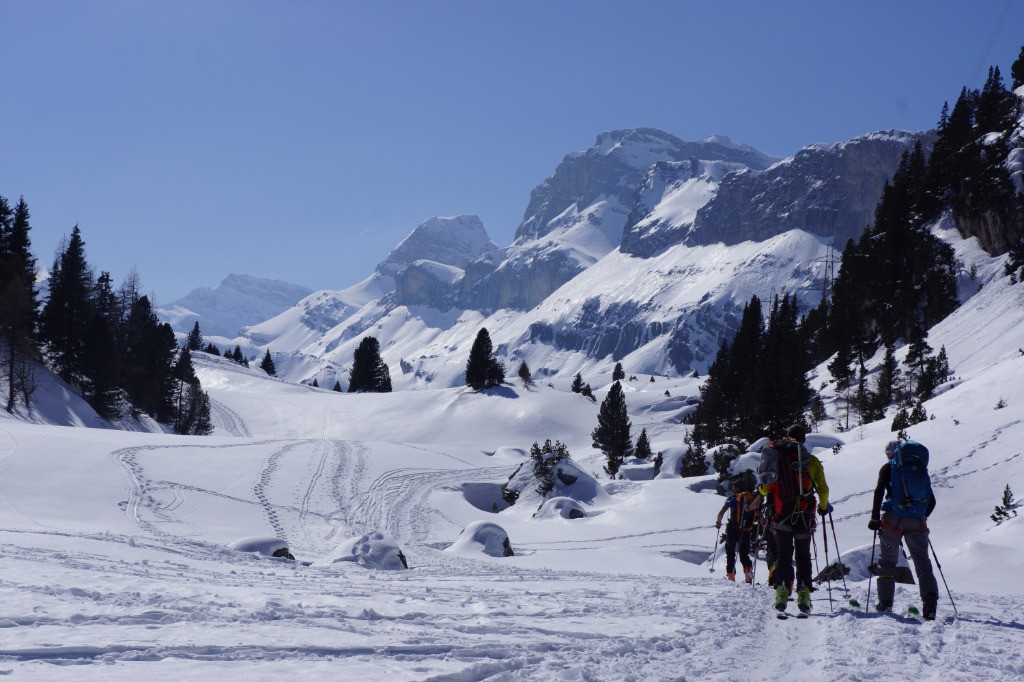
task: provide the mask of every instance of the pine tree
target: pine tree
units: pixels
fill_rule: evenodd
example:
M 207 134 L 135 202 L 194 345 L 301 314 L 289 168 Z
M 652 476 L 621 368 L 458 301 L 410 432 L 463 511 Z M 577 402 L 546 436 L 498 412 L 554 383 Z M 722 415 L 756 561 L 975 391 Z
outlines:
M 895 432 L 899 432 L 909 428 L 912 424 L 910 416 L 905 408 L 900 408 L 897 412 L 890 427 L 890 431 Z
M 636 442 L 634 452 L 634 456 L 639 459 L 648 460 L 653 454 L 648 436 L 645 428 L 643 428 Z
M 624 394 L 620 382 L 616 381 L 599 408 L 598 425 L 592 432 L 593 447 L 602 451 L 606 458 L 605 472 L 614 479 L 617 475 L 623 461 L 632 449 L 630 430 L 631 424 L 628 415 Z
M 517 373 L 524 386 L 528 388 L 533 385 L 532 374 L 526 362 L 522 361 L 518 369 Z
M 910 413 L 908 418 L 911 425 L 922 423 L 928 420 L 927 412 L 922 402 L 917 402 Z
M 116 334 L 120 321 L 117 316 L 116 300 L 109 273 L 103 271 L 97 279 L 93 299 L 94 307 L 83 349 L 82 364 L 82 396 L 102 418 L 112 419 L 120 417 L 121 392 L 119 386 L 120 361 L 118 354 Z
M 49 297 L 44 307 L 41 320 L 41 330 L 49 358 L 57 375 L 76 390 L 82 390 L 82 366 L 89 326 L 92 315 L 92 297 L 93 277 L 85 256 L 85 249 L 80 229 L 76 225 L 66 246 L 59 252 L 51 270 Z
M 277 376 L 276 367 L 268 347 L 260 364 L 260 368 L 270 376 Z
M 392 387 L 389 369 L 381 357 L 379 342 L 375 337 L 367 336 L 362 339 L 353 356 L 353 365 L 350 371 L 348 392 L 391 392 Z
M 994 513 L 990 518 L 998 524 L 1010 518 L 1018 515 L 1016 508 L 1017 505 L 1014 499 L 1013 493 L 1008 483 L 1004 489 L 1000 505 L 995 506 Z
M 477 391 L 487 388 L 499 386 L 504 382 L 504 365 L 495 357 L 491 340 L 486 328 L 481 328 L 477 335 L 471 348 L 466 367 L 466 385 Z
M 311 384 L 312 387 L 319 388 L 319 384 L 317 379 L 318 378 L 314 377 Z
M 336 381 L 336 382 L 332 390 L 336 392 L 342 392 L 342 389 L 339 381 Z
M 1012 89 L 1015 90 L 1024 85 L 1024 47 L 1023 45 L 1017 59 L 1012 63 L 1011 70 Z
M 133 406 L 133 413 L 145 412 L 161 423 L 172 423 L 175 417 L 174 384 L 172 372 L 177 350 L 177 343 L 170 325 L 159 321 L 147 296 L 141 296 L 132 305 L 125 323 L 124 340 L 125 345 L 122 374 L 122 383 Z
M 571 385 L 571 391 L 575 393 L 582 393 L 583 383 L 581 373 L 577 373 L 574 377 L 573 381 Z
M 189 333 L 186 340 L 186 346 L 190 351 L 194 352 L 202 350 L 203 344 L 203 339 L 198 321 L 196 321 L 193 328 Z
M 536 492 L 545 498 L 554 490 L 558 463 L 571 458 L 567 447 L 557 440 L 553 445 L 551 440 L 547 439 L 542 447 L 536 441 L 532 446 L 530 452 L 532 463 L 532 471 L 538 482 Z
M 23 380 L 32 361 L 39 357 L 36 333 L 38 293 L 35 287 L 36 261 L 31 251 L 29 216 L 27 205 L 22 197 L 13 213 L 4 197 L 0 196 L 0 348 L 2 355 L 0 362 L 0 376 L 6 376 L 8 397 L 5 409 L 12 414 L 20 393 L 27 406 L 31 396 L 30 383 Z
M 218 347 L 211 342 L 208 343 L 203 352 L 216 356 L 221 356 L 221 353 Z
M 693 440 L 688 432 L 684 438 L 684 443 L 687 448 L 681 460 L 681 477 L 694 477 L 707 475 L 707 469 L 706 452 L 704 448 L 700 443 Z
M 612 377 L 612 381 L 621 381 L 625 379 L 625 373 L 623 368 L 621 362 L 617 362 L 613 369 Z

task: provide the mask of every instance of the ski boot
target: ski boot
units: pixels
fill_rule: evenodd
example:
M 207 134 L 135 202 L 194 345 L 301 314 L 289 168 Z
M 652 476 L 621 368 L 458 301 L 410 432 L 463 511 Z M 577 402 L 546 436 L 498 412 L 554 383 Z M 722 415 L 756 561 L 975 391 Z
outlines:
M 798 593 L 797 601 L 799 610 L 803 614 L 808 614 L 811 610 L 812 606 L 811 601 L 810 590 L 807 586 L 803 586 L 798 589 Z
M 781 585 L 776 588 L 775 595 L 775 609 L 781 612 L 785 611 L 788 603 L 790 591 L 783 585 Z
M 753 576 L 752 571 L 746 569 L 744 573 L 745 583 L 749 584 L 753 582 Z
M 881 601 L 876 604 L 876 611 L 880 613 L 886 613 L 891 612 L 893 606 L 892 602 L 881 602 Z
M 726 576 L 729 581 L 731 581 L 735 582 L 735 573 L 727 573 Z

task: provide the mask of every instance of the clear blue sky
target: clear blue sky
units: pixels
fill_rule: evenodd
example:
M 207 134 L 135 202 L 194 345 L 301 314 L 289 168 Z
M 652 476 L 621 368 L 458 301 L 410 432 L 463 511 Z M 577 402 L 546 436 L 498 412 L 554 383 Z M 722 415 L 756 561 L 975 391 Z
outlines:
M 315 289 L 341 289 L 362 279 L 414 226 L 433 215 L 479 214 L 496 243 L 509 244 L 525 210 L 531 189 L 548 177 L 566 153 L 587 148 L 602 130 L 654 126 L 691 141 L 720 133 L 783 157 L 810 143 L 841 141 L 873 130 L 933 128 L 944 100 L 954 101 L 963 85 L 981 87 L 988 65 L 999 65 L 1006 79 L 1024 41 L 1024 3 L 1019 0 L 896 2 L 484 1 L 302 0 L 0 0 L 0 64 L 4 93 L 0 119 L 0 193 L 13 203 L 23 194 L 32 213 L 33 245 L 42 265 L 48 266 L 63 235 L 80 224 L 91 264 L 121 280 L 133 265 L 159 303 L 168 303 L 198 286 L 214 286 L 230 272 L 291 281 Z

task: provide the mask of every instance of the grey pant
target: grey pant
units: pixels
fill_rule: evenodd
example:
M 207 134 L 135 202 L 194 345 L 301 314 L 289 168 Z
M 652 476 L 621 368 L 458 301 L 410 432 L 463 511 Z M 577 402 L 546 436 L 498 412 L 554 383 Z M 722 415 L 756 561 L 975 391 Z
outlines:
M 929 531 L 924 519 L 903 517 L 886 512 L 882 514 L 882 527 L 878 532 L 880 547 L 878 586 L 879 603 L 891 607 L 894 598 L 895 586 L 895 572 L 901 537 L 906 541 L 907 548 L 910 553 L 919 585 L 922 602 L 925 609 L 934 610 L 938 597 L 938 588 L 928 553 L 929 547 Z

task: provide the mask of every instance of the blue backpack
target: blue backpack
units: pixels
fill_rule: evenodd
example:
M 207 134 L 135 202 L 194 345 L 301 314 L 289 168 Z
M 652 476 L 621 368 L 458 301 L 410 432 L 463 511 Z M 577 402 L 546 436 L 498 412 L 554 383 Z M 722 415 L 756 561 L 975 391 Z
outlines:
M 891 473 L 890 494 L 882 505 L 883 510 L 903 517 L 920 518 L 925 516 L 932 497 L 932 491 L 927 467 L 929 456 L 927 448 L 922 444 L 912 441 L 906 441 L 898 446 L 891 460 Z

